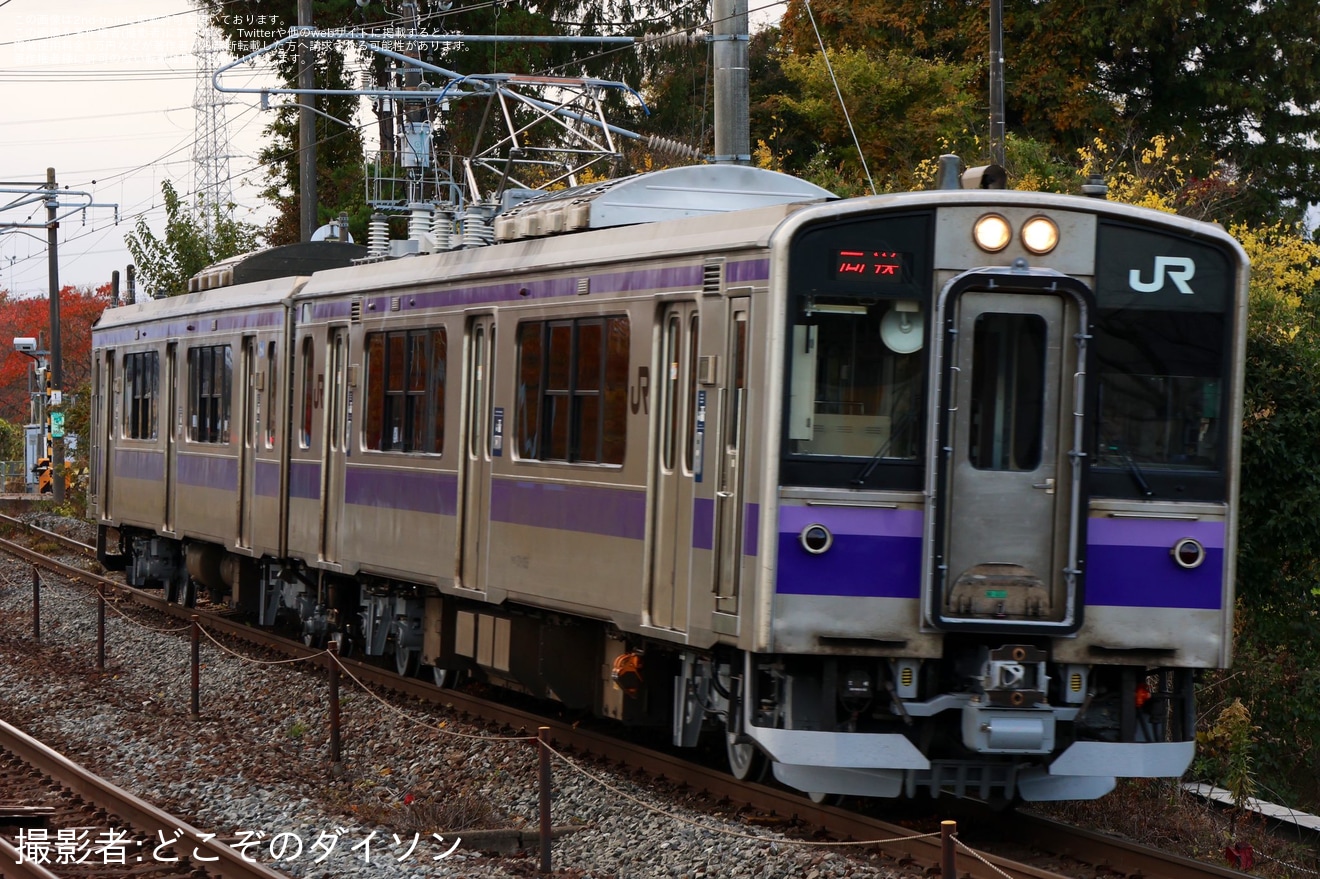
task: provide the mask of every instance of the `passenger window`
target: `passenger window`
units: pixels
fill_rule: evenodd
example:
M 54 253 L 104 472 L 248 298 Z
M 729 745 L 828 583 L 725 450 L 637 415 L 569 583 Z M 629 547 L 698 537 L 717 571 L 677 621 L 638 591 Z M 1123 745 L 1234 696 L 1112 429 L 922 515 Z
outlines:
M 364 445 L 368 450 L 440 454 L 443 450 L 447 344 L 446 329 L 441 328 L 368 334 L 366 338 L 367 375 L 364 429 Z
M 277 356 L 277 346 L 276 342 L 269 342 L 267 351 L 266 382 L 266 417 L 265 446 L 267 450 L 275 447 L 276 439 L 276 426 L 279 420 L 278 414 L 278 378 L 279 374 Z
M 627 388 L 630 351 L 630 329 L 626 316 L 555 321 L 530 321 L 518 325 L 519 370 L 515 411 L 515 440 L 520 458 L 587 463 L 622 464 L 626 442 Z
M 314 401 L 314 351 L 313 340 L 309 337 L 304 340 L 302 355 L 302 412 L 300 422 L 300 448 L 305 449 L 311 448 Z
M 230 399 L 232 383 L 232 354 L 229 344 L 188 349 L 189 382 L 188 387 L 188 439 L 194 442 L 221 444 L 228 444 L 230 437 Z
M 124 417 L 123 437 L 135 439 L 156 439 L 158 430 L 158 377 L 159 373 L 158 352 L 151 351 L 124 355 L 123 361 L 123 392 L 124 398 L 123 413 Z

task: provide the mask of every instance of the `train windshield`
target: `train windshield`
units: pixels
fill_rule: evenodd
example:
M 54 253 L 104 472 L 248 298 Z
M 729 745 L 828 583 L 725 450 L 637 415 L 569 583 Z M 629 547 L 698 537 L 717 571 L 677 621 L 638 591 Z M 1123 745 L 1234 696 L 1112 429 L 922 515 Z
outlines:
M 922 393 L 921 312 L 915 301 L 870 301 L 806 296 L 800 299 L 793 327 L 788 452 L 794 455 L 896 459 L 915 462 L 920 452 L 918 443 Z M 894 347 L 885 343 L 887 332 Z
M 1222 501 L 1225 490 L 1225 452 L 1228 440 L 1228 387 L 1235 277 L 1231 258 L 1219 247 L 1187 237 L 1116 223 L 1101 223 L 1098 241 L 1099 252 L 1120 255 L 1098 265 L 1096 292 L 1098 309 L 1094 341 L 1098 383 L 1091 484 L 1093 494 L 1116 497 Z
M 933 213 L 922 211 L 856 217 L 803 229 L 790 246 L 785 418 L 781 478 L 786 485 L 856 488 L 920 489 L 924 467 L 925 347 L 932 268 Z

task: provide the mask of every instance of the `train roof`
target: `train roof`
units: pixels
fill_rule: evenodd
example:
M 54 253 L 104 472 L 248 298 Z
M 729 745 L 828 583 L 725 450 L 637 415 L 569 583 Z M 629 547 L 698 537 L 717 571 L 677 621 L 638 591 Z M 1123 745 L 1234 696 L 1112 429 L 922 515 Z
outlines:
M 298 293 L 299 298 L 361 292 L 492 276 L 510 277 L 528 273 L 568 269 L 586 262 L 594 265 L 767 247 L 770 236 L 784 219 L 807 205 L 799 201 L 752 209 L 509 242 L 478 248 L 414 256 L 316 273 Z
M 199 292 L 142 301 L 129 305 L 105 309 L 93 328 L 99 330 L 142 322 L 152 322 L 173 316 L 187 316 L 237 310 L 245 310 L 284 302 L 307 282 L 305 275 L 270 279 L 236 286 L 216 288 Z

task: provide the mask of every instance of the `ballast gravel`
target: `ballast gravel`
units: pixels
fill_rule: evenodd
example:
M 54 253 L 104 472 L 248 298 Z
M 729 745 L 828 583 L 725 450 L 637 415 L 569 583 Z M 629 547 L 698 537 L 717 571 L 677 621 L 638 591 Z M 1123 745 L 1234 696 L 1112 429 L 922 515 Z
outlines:
M 528 742 L 446 717 L 442 710 L 380 698 L 346 678 L 342 683 L 342 763 L 335 773 L 328 764 L 327 677 L 307 664 L 261 660 L 202 636 L 199 719 L 190 717 L 190 641 L 178 622 L 113 604 L 106 616 L 107 669 L 96 672 L 96 600 L 91 589 L 43 574 L 40 595 L 41 642 L 32 640 L 32 568 L 6 555 L 0 561 L 0 715 L 117 784 L 244 850 L 248 856 L 284 874 L 311 879 L 428 879 L 433 876 L 496 879 L 541 875 L 535 835 L 539 819 L 536 752 Z M 768 828 L 685 806 L 672 793 L 589 765 L 584 772 L 556 760 L 552 816 L 555 826 L 573 828 L 552 844 L 552 875 L 625 879 L 724 877 L 896 877 L 904 875 L 866 855 L 791 842 Z M 529 850 L 502 855 L 483 852 L 477 828 L 523 828 Z M 86 523 L 43 520 L 37 524 L 53 530 L 85 530 Z

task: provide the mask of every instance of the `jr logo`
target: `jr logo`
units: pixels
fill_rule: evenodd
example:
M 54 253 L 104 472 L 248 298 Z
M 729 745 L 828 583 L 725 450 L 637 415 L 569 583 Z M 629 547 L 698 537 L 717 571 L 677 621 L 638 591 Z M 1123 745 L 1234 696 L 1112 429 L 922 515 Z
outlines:
M 1194 292 L 1187 282 L 1195 275 L 1195 263 L 1191 258 L 1181 257 L 1157 256 L 1154 263 L 1154 278 L 1148 283 L 1140 280 L 1140 269 L 1132 269 L 1129 273 L 1129 285 L 1133 290 L 1143 293 L 1158 292 L 1164 288 L 1166 276 L 1182 294 L 1190 295 Z

